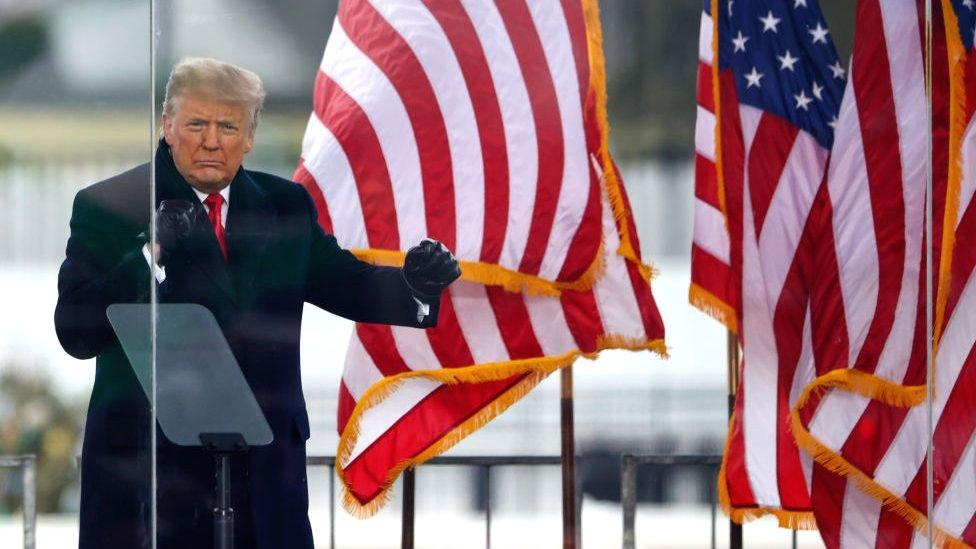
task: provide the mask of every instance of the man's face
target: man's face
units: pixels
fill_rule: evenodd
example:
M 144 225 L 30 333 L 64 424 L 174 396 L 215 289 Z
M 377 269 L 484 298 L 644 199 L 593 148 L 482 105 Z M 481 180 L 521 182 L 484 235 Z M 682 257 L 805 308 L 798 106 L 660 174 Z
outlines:
M 163 115 L 164 138 L 169 146 L 177 169 L 191 186 L 204 193 L 216 193 L 229 185 L 242 163 L 244 155 L 252 149 L 253 135 L 247 115 L 243 107 L 187 94 L 180 97 L 174 116 Z

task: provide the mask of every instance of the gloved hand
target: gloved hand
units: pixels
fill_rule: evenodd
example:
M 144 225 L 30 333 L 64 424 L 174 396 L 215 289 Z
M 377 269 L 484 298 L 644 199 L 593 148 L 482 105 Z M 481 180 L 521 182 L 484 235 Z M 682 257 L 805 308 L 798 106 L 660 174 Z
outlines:
M 158 263 L 164 266 L 174 255 L 184 251 L 197 218 L 194 210 L 200 205 L 184 200 L 162 200 L 156 214 L 156 240 L 160 249 Z
M 437 298 L 444 289 L 461 275 L 460 268 L 458 262 L 451 252 L 440 242 L 425 238 L 421 243 L 408 250 L 401 272 L 408 286 L 414 294 L 421 298 Z

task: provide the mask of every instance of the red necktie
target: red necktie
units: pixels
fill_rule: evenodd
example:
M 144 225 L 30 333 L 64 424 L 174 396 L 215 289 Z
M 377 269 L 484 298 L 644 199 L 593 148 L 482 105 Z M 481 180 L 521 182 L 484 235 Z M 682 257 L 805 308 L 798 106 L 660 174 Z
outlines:
M 228 256 L 224 228 L 221 220 L 222 206 L 224 201 L 222 195 L 217 193 L 213 194 L 209 194 L 203 202 L 207 206 L 209 213 L 209 218 L 214 228 L 214 234 L 226 262 Z

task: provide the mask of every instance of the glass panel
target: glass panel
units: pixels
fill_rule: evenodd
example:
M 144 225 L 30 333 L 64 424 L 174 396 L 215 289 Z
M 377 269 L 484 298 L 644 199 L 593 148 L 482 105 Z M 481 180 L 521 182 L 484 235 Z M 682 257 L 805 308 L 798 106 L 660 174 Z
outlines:
M 309 427 L 298 360 L 305 279 L 303 273 L 315 221 L 306 198 L 287 182 L 297 166 L 316 70 L 336 2 L 156 2 L 155 7 L 157 110 L 161 134 L 154 162 L 158 246 L 165 279 L 159 286 L 155 336 L 159 433 L 157 452 L 157 543 L 164 548 L 192 539 L 214 539 L 215 531 L 234 536 L 235 545 L 249 547 L 259 538 L 276 547 L 312 547 L 305 460 Z M 317 446 L 319 455 L 334 452 L 335 386 L 351 324 L 314 314 L 307 320 L 326 336 L 327 354 L 318 356 L 308 389 L 314 400 L 315 426 L 327 439 Z M 316 480 L 319 498 L 313 509 L 319 539 L 328 539 L 326 476 L 320 468 Z M 235 440 L 250 447 L 244 452 L 234 445 Z M 265 109 L 257 113 L 266 92 Z M 219 491 L 228 495 L 222 504 Z
M 102 546 L 148 547 L 151 539 L 151 406 L 115 338 L 105 309 L 113 303 L 149 302 L 149 269 L 142 250 L 148 236 L 150 135 L 151 107 L 149 88 L 149 0 L 81 0 L 70 2 L 0 2 L 0 202 L 4 209 L 0 222 L 0 454 L 0 547 L 22 547 L 23 497 L 33 496 L 38 520 L 33 536 L 37 547 Z M 30 482 L 6 457 L 33 455 L 37 475 Z

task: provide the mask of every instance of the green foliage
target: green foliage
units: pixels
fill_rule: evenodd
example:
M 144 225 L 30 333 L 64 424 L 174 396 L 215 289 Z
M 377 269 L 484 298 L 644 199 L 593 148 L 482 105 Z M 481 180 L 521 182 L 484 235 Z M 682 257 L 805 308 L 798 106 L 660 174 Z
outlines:
M 50 378 L 24 369 L 7 367 L 0 375 L 0 455 L 15 455 L 32 454 L 37 456 L 37 509 L 39 513 L 55 512 L 59 510 L 62 494 L 77 481 L 77 470 L 75 462 L 81 431 L 78 419 L 83 416 L 83 409 L 78 403 L 66 402 L 54 393 Z M 0 472 L 0 512 L 13 512 L 20 509 L 23 489 L 20 472 L 3 468 Z
M 34 14 L 10 19 L 0 23 L 0 77 L 0 84 L 40 57 L 49 48 L 47 29 L 44 22 L 39 15 Z
M 0 168 L 4 167 L 13 162 L 14 153 L 8 144 L 0 138 Z

